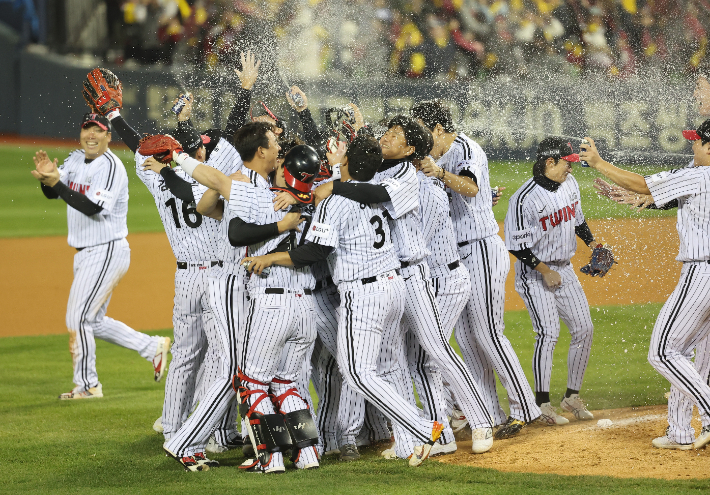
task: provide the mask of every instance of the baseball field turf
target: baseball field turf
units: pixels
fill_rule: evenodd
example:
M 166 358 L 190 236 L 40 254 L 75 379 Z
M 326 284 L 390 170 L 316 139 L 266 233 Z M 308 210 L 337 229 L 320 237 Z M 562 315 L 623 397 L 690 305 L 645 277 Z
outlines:
M 65 335 L 0 338 L 0 437 L 0 493 L 244 493 L 402 493 L 448 494 L 453 493 L 685 493 L 710 489 L 708 480 L 668 480 L 644 478 L 628 478 L 507 473 L 475 467 L 477 456 L 471 456 L 472 467 L 439 463 L 432 459 L 417 469 L 409 468 L 406 462 L 381 460 L 376 450 L 365 450 L 362 460 L 345 464 L 331 458 L 324 459 L 319 470 L 306 472 L 289 471 L 283 476 L 248 475 L 235 469 L 244 460 L 240 451 L 211 455 L 224 466 L 205 473 L 187 473 L 173 460 L 162 455 L 162 436 L 152 431 L 152 424 L 162 411 L 163 385 L 153 383 L 151 366 L 129 351 L 97 340 L 97 364 L 106 397 L 93 401 L 60 402 L 55 397 L 70 388 L 71 364 Z M 649 336 L 660 304 L 616 305 L 610 304 L 591 308 L 596 332 L 583 394 L 591 410 L 661 404 L 668 384 L 646 362 Z M 34 146 L 0 146 L 5 179 L 0 184 L 0 237 L 9 238 L 66 235 L 65 204 L 44 200 L 36 182 L 29 173 Z M 129 232 L 160 232 L 162 228 L 151 196 L 131 171 L 132 158 L 129 152 L 118 152 L 130 171 Z M 531 382 L 533 335 L 527 311 L 507 311 L 505 329 Z M 591 186 L 595 172 L 575 169 L 575 175 L 581 186 L 583 210 L 588 218 L 630 218 L 639 214 L 597 198 Z M 491 164 L 491 182 L 508 187 L 503 201 L 496 208 L 497 219 L 504 219 L 508 198 L 530 175 L 531 164 Z M 551 377 L 553 396 L 561 395 L 565 387 L 568 334 L 563 327 Z M 528 444 L 537 451 L 557 448 L 553 445 L 536 444 L 525 430 L 520 438 L 506 441 Z M 37 286 L 37 297 L 16 311 L 43 311 L 42 288 Z M 68 148 L 49 148 L 50 156 L 64 158 Z M 12 291 L 12 281 L 5 280 L 2 291 Z M 674 212 L 650 212 L 654 216 L 672 216 Z M 51 252 L 37 263 L 51 263 Z M 42 334 L 41 329 L 28 329 L 27 334 Z M 170 328 L 156 333 L 171 336 Z M 697 455 L 689 452 L 673 452 L 680 455 Z M 496 456 L 495 449 L 483 456 Z M 645 168 L 642 173 L 660 170 Z

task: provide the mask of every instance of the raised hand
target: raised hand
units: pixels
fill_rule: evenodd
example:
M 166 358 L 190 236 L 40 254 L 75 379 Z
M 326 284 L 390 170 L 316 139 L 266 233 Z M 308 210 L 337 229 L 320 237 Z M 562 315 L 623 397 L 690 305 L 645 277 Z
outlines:
M 365 126 L 364 118 L 361 111 L 356 104 L 351 102 L 347 106 L 351 107 L 353 110 L 355 118 L 355 130 L 358 131 Z
M 188 92 L 179 96 L 186 96 L 186 102 L 183 108 L 177 117 L 177 121 L 185 121 L 190 120 L 194 101 L 194 97 L 193 94 Z M 179 98 L 175 98 L 172 105 L 175 105 Z
M 260 60 L 256 60 L 254 54 L 250 51 L 240 53 L 240 58 L 242 69 L 240 72 L 237 68 L 233 69 L 240 79 L 242 88 L 247 90 L 251 90 L 256 82 L 258 76 L 258 72 L 261 62 Z
M 169 165 L 168 164 L 162 163 L 157 160 L 151 156 L 144 162 L 142 166 L 144 171 L 151 171 L 155 173 L 159 174 L 161 169 Z
M 56 158 L 52 162 L 45 151 L 39 150 L 33 158 L 36 168 L 30 172 L 34 177 L 42 183 L 50 187 L 54 186 L 60 179 L 60 175 L 57 166 L 58 161 Z

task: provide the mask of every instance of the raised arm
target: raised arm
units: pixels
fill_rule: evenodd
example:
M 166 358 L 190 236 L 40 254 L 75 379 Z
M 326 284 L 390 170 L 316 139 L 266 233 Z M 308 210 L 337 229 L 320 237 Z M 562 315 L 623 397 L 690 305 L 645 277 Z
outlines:
M 258 75 L 258 69 L 261 64 L 261 60 L 256 60 L 254 54 L 250 51 L 240 53 L 240 58 L 242 70 L 234 69 L 240 80 L 241 84 L 236 93 L 236 101 L 231 111 L 224 131 L 224 135 L 231 139 L 235 131 L 246 123 L 251 103 L 251 96 L 253 87 L 256 82 Z
M 643 176 L 619 168 L 601 158 L 596 147 L 593 138 L 585 137 L 589 144 L 580 144 L 580 160 L 588 162 L 591 167 L 594 168 L 621 187 L 639 194 L 643 194 L 650 195 L 651 193 Z

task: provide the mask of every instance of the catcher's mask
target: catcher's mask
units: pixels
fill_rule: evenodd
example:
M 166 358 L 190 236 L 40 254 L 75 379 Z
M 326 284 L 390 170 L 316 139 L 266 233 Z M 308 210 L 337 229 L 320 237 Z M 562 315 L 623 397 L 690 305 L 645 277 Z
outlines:
M 325 119 L 330 135 L 334 137 L 339 141 L 343 141 L 349 144 L 353 141 L 357 134 L 355 127 L 356 122 L 354 112 L 351 108 L 346 106 L 341 108 L 330 108 L 325 111 Z
M 287 187 L 285 188 L 273 188 L 271 189 L 282 190 L 287 192 L 300 202 L 305 203 L 310 203 L 314 200 L 311 192 L 311 188 L 315 178 L 319 174 L 321 166 L 321 162 L 315 149 L 307 145 L 297 145 L 286 154 L 283 165 L 284 177 Z

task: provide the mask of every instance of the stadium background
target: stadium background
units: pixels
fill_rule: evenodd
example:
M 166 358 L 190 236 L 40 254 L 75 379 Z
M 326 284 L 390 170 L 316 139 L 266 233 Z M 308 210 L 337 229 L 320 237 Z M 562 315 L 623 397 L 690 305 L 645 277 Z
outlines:
M 86 109 L 78 88 L 90 67 L 108 65 L 125 83 L 125 116 L 144 133 L 171 129 L 170 101 L 183 89 L 193 90 L 199 98 L 194 120 L 201 129 L 223 124 L 232 102 L 230 88 L 236 84 L 228 52 L 190 51 L 189 36 L 177 39 L 170 59 L 149 60 L 143 47 L 127 50 L 126 7 L 140 2 L 123 2 L 122 21 L 109 27 L 114 2 L 0 1 L 0 110 L 0 156 L 4 178 L 0 183 L 0 255 L 3 260 L 2 306 L 0 392 L 7 400 L 1 405 L 0 450 L 14 453 L 3 462 L 10 483 L 0 489 L 34 491 L 159 492 L 165 487 L 179 489 L 221 492 L 246 483 L 236 469 L 228 468 L 187 480 L 160 452 L 160 439 L 150 428 L 162 405 L 162 391 L 150 382 L 147 371 L 121 350 L 99 342 L 97 353 L 108 396 L 99 404 L 58 404 L 54 397 L 67 385 L 69 368 L 63 315 L 71 279 L 72 250 L 66 245 L 65 205 L 44 200 L 30 173 L 32 152 L 42 147 L 61 160 L 76 143 L 76 121 Z M 341 22 L 320 37 L 323 46 L 336 53 L 344 48 L 330 38 L 354 20 L 347 17 L 369 6 L 369 2 L 268 2 L 293 13 L 271 31 L 278 44 L 271 76 L 256 87 L 256 93 L 287 116 L 282 79 L 305 90 L 314 109 L 357 102 L 370 122 L 408 109 L 414 101 L 435 96 L 450 100 L 460 126 L 481 143 L 491 159 L 491 182 L 514 191 L 530 174 L 532 150 L 547 133 L 569 136 L 571 141 L 585 134 L 602 137 L 602 151 L 622 162 L 636 162 L 641 174 L 687 162 L 689 149 L 678 132 L 699 122 L 692 100 L 692 72 L 705 56 L 707 19 L 696 11 L 701 2 L 675 2 L 698 20 L 697 38 L 671 43 L 664 63 L 656 52 L 633 63 L 634 71 L 600 67 L 585 48 L 580 60 L 570 58 L 553 43 L 541 43 L 517 65 L 462 64 L 459 44 L 447 71 L 396 69 L 391 59 L 413 60 L 395 40 L 376 51 L 384 58 L 376 73 L 359 73 L 336 57 L 319 59 L 310 73 L 300 66 L 314 66 L 295 52 L 312 52 L 312 46 L 288 41 L 309 39 L 309 29 L 287 32 L 306 12 L 342 6 Z M 475 458 L 463 452 L 444 461 L 509 471 L 597 476 L 593 478 L 505 473 L 430 463 L 415 472 L 379 460 L 373 451 L 359 466 L 329 462 L 312 478 L 295 472 L 300 486 L 323 492 L 396 493 L 429 487 L 433 493 L 484 491 L 567 491 L 570 483 L 619 492 L 642 490 L 669 491 L 708 488 L 705 482 L 622 481 L 598 476 L 649 477 L 673 480 L 708 477 L 710 463 L 705 453 L 652 452 L 649 439 L 662 433 L 665 383 L 646 363 L 645 356 L 654 319 L 678 278 L 677 243 L 672 212 L 636 213 L 596 198 L 591 186 L 593 170 L 574 169 L 583 191 L 583 207 L 596 235 L 615 246 L 621 263 L 605 279 L 582 279 L 594 313 L 595 339 L 584 394 L 591 407 L 624 425 L 608 431 L 561 429 L 557 432 L 531 427 L 518 442 L 498 442 L 491 453 Z M 129 229 L 133 265 L 112 298 L 110 314 L 140 329 L 170 335 L 174 262 L 150 194 L 131 172 L 132 158 L 122 145 L 114 143 L 130 174 Z M 527 313 L 510 282 L 507 288 L 506 331 L 528 373 L 533 337 Z M 392 2 L 371 2 L 381 10 L 385 6 L 406 34 L 409 20 L 425 39 L 428 27 L 439 25 L 429 15 L 445 20 L 451 41 L 455 39 L 444 2 L 421 2 L 419 14 Z M 248 2 L 236 2 L 218 17 L 241 31 L 249 23 Z M 556 355 L 553 389 L 563 391 L 567 338 L 563 332 Z M 545 2 L 525 3 L 522 11 L 547 17 Z M 270 480 L 248 481 L 267 493 L 279 488 Z M 190 2 L 193 17 L 203 5 L 225 8 L 224 2 Z M 228 453 L 219 460 L 227 466 L 241 463 L 240 453 Z M 630 2 L 599 2 L 598 6 L 626 10 Z M 586 262 L 587 248 L 582 246 L 573 262 L 577 268 Z M 496 218 L 502 222 L 508 202 L 496 206 Z M 656 7 L 659 2 L 638 3 L 637 12 Z M 624 52 L 606 51 L 615 64 Z M 303 62 L 296 71 L 283 57 Z M 628 424 L 628 414 L 645 418 Z M 200 47 L 220 37 L 200 39 Z M 586 5 L 572 0 L 558 5 Z M 170 2 L 145 2 L 166 7 Z

